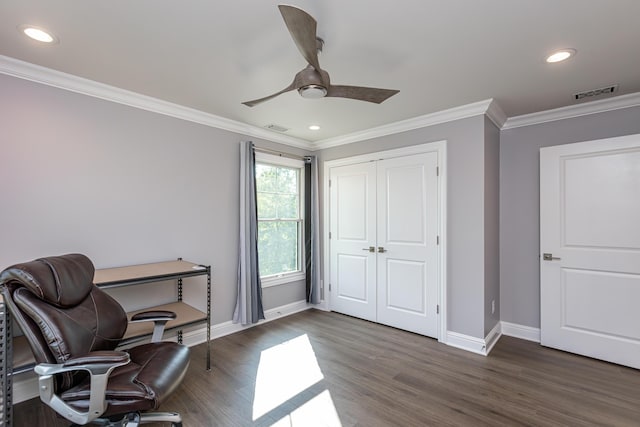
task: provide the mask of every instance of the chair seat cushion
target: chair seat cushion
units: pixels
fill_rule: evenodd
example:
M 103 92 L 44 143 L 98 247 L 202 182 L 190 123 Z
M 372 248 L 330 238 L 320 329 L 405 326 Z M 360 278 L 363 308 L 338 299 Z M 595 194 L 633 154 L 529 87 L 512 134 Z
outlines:
M 108 407 L 103 416 L 108 416 L 135 411 L 156 410 L 161 403 L 181 382 L 189 365 L 189 350 L 186 346 L 172 342 L 158 342 L 145 344 L 126 350 L 130 354 L 131 362 L 114 370 L 109 377 L 106 394 Z M 82 383 L 62 393 L 60 398 L 79 411 L 86 411 L 89 405 L 90 395 L 90 380 L 88 376 Z

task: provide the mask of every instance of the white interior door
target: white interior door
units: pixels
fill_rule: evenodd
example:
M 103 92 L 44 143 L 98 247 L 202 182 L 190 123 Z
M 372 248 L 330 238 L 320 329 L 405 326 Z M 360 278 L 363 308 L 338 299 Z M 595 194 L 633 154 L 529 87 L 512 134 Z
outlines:
M 633 367 L 640 368 L 640 134 L 623 137 L 543 148 L 540 155 L 541 185 L 541 252 L 549 255 L 541 255 L 541 341 L 543 345 Z
M 335 311 L 372 321 L 376 321 L 376 256 L 375 252 L 376 238 L 376 166 L 374 162 L 363 163 L 332 168 L 330 179 L 330 245 L 331 279 L 330 283 L 331 309 Z
M 437 167 L 438 163 L 437 151 L 330 168 L 330 308 L 335 311 L 438 338 L 438 315 L 437 311 L 439 288 L 437 235 L 439 206 Z
M 438 270 L 437 244 L 438 206 L 437 168 L 438 156 L 436 152 L 422 154 L 379 161 L 377 165 L 377 206 L 377 246 L 379 250 L 377 257 L 377 322 L 437 338 Z

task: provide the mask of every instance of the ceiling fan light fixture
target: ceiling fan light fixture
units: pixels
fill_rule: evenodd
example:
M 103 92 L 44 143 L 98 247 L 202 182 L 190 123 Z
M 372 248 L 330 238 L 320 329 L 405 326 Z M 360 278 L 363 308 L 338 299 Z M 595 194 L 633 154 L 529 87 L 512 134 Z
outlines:
M 318 125 L 311 125 L 307 128 L 310 130 L 315 131 L 320 130 L 320 126 Z
M 300 95 L 304 98 L 311 99 L 317 99 L 325 97 L 327 93 L 327 89 L 323 86 L 314 84 L 310 84 L 299 88 L 298 91 Z

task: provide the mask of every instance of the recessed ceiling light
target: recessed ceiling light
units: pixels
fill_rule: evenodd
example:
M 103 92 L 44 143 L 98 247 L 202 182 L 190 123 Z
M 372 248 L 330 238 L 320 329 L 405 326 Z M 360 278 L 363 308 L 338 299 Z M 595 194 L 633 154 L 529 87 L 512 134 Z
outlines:
M 555 63 L 563 61 L 568 59 L 576 54 L 576 50 L 571 48 L 563 49 L 554 52 L 546 58 L 546 63 Z
M 318 125 L 310 125 L 309 128 L 309 130 L 315 131 L 320 129 L 320 126 Z
M 45 29 L 29 25 L 22 25 L 18 27 L 20 31 L 32 39 L 40 42 L 47 43 L 57 43 L 58 41 L 57 37 L 56 37 Z

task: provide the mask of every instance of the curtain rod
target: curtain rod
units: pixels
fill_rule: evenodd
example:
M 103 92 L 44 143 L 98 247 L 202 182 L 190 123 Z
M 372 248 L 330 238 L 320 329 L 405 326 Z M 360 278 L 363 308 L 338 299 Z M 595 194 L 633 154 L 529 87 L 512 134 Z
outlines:
M 300 156 L 288 153 L 285 153 L 274 150 L 254 146 L 254 150 L 258 152 L 261 152 L 275 155 L 277 156 L 290 158 L 300 160 L 306 161 L 312 156 Z

